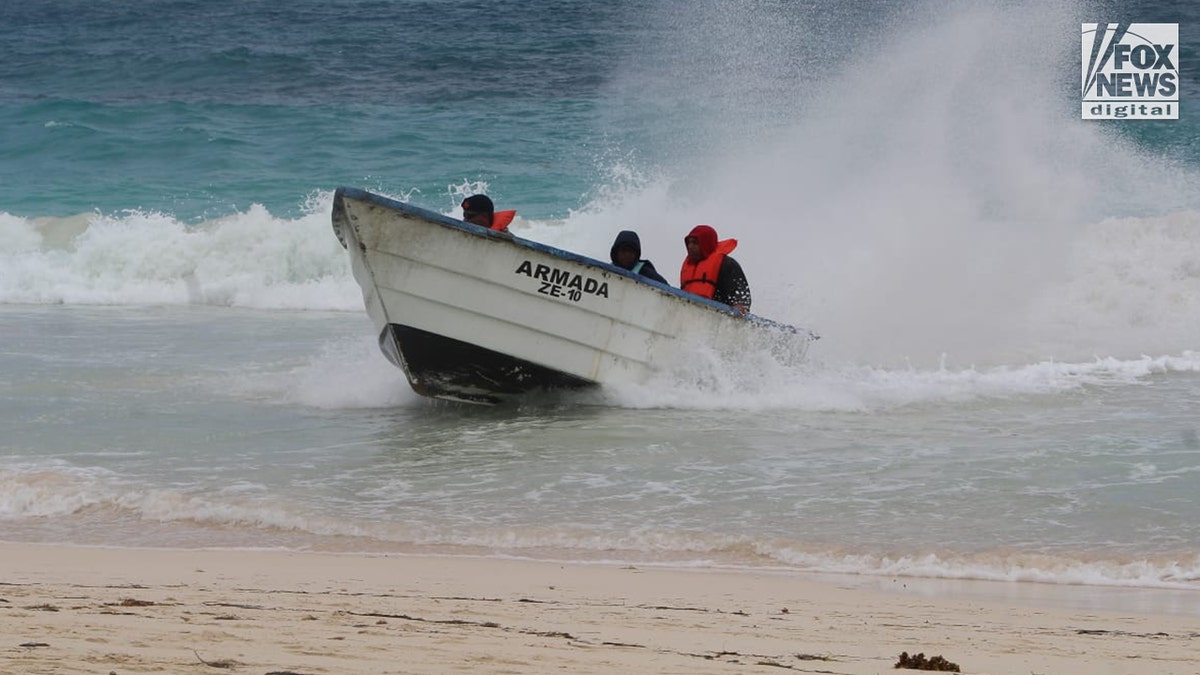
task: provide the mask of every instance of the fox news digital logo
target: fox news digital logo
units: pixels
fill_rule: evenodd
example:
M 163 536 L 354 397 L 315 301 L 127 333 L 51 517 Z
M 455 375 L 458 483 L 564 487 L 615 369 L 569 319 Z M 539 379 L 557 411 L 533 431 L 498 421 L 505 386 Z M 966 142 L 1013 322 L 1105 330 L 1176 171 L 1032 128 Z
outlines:
M 1082 119 L 1178 119 L 1179 95 L 1179 71 L 1177 66 L 1178 24 L 1153 23 L 1109 24 L 1082 23 Z

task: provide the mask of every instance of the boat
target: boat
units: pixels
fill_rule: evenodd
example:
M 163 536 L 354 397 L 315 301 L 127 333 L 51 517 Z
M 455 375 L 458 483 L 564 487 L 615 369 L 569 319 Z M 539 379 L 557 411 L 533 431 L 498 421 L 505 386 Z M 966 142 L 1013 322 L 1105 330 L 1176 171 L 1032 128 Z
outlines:
M 650 280 L 609 263 L 476 225 L 351 186 L 335 190 L 331 221 L 336 235 L 349 254 L 353 274 L 362 291 L 365 307 L 378 332 L 379 347 L 388 360 L 403 370 L 413 390 L 422 396 L 481 404 L 496 404 L 545 390 L 575 389 L 644 381 L 668 362 L 668 356 L 686 340 L 702 341 L 718 349 L 745 349 L 748 344 L 766 339 L 793 358 L 801 358 L 815 334 L 750 314 L 742 315 L 725 305 Z

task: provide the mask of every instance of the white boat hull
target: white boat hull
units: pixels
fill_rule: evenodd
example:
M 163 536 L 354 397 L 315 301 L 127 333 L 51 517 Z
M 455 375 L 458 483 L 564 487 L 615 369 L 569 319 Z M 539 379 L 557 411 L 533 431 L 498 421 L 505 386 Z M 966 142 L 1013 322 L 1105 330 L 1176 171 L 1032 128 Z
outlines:
M 734 347 L 764 330 L 789 339 L 800 357 L 812 335 L 774 322 L 738 316 L 725 306 L 653 282 L 606 263 L 458 221 L 436 213 L 359 190 L 339 188 L 333 208 L 333 228 L 350 253 L 354 276 L 363 290 L 365 306 L 378 331 L 382 352 L 405 372 L 413 389 L 422 395 L 490 404 L 539 389 L 566 388 L 645 380 L 680 336 L 711 341 L 717 346 Z

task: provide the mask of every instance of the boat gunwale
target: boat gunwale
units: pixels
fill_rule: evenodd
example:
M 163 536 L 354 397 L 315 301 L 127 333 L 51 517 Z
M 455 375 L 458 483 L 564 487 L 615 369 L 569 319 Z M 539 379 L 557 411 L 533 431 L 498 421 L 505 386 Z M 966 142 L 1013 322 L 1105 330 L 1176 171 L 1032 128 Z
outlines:
M 653 280 L 607 262 L 531 240 L 525 239 L 508 232 L 502 232 L 480 227 L 431 210 L 358 188 L 342 186 L 335 190 L 334 209 L 336 215 L 339 203 L 344 199 L 351 199 L 398 211 L 410 216 L 469 234 L 473 236 L 497 239 L 559 259 L 591 267 L 631 279 L 683 300 L 720 313 L 743 318 L 757 325 L 789 333 L 806 335 L 810 341 L 818 338 L 810 331 L 749 313 L 743 315 L 726 305 Z

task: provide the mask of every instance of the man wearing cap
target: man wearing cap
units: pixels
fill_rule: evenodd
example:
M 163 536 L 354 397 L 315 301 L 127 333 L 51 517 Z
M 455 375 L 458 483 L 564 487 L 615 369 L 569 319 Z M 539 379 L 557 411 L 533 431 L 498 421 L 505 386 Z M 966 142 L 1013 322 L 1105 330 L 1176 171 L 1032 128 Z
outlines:
M 707 225 L 698 225 L 684 238 L 687 254 L 681 268 L 681 289 L 713 300 L 728 305 L 740 313 L 747 313 L 751 305 L 751 295 L 748 283 L 739 263 L 728 255 L 738 246 L 736 238 L 719 241 L 715 229 Z
M 517 214 L 515 210 L 495 212 L 493 202 L 487 195 L 477 194 L 466 198 L 461 204 L 463 212 L 463 221 L 501 232 L 507 232 L 507 228 Z

